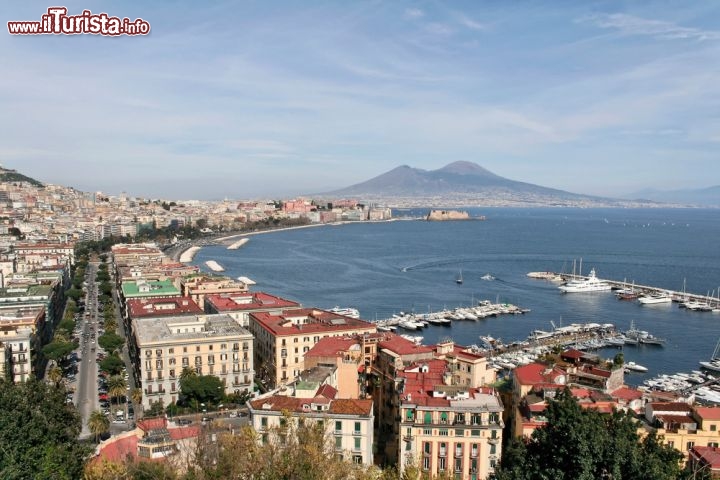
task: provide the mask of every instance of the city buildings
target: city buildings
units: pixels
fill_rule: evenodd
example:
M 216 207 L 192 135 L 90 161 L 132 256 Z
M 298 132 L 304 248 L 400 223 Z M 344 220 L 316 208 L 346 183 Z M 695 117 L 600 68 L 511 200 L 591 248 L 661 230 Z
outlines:
M 253 355 L 253 339 L 249 332 L 227 315 L 188 315 L 173 317 L 140 318 L 131 320 L 133 333 L 128 346 L 135 371 L 135 376 L 141 384 L 144 408 L 150 408 L 152 402 L 162 401 L 165 406 L 178 400 L 180 393 L 180 379 L 184 369 L 193 369 L 197 375 L 215 375 L 222 381 L 224 394 L 252 391 L 254 378 Z
M 249 328 L 250 316 L 253 313 L 264 312 L 276 315 L 281 314 L 283 310 L 289 310 L 293 308 L 301 308 L 300 303 L 262 292 L 238 292 L 234 293 L 208 294 L 205 296 L 204 308 L 206 313 L 222 313 L 227 314 L 236 319 L 241 326 Z
M 317 309 L 298 309 L 284 310 L 279 314 L 264 312 L 258 312 L 250 314 L 250 331 L 255 339 L 256 364 L 259 376 L 268 388 L 286 384 L 295 379 L 305 367 L 303 355 L 324 337 L 369 333 L 375 333 L 375 325 L 365 321 Z
M 336 454 L 359 464 L 371 465 L 373 461 L 374 432 L 373 427 L 374 417 L 372 401 L 359 399 L 336 399 L 334 389 L 322 388 L 311 396 L 302 398 L 288 396 L 272 395 L 253 400 L 248 403 L 252 428 L 259 433 L 261 442 L 277 441 L 290 426 L 290 421 L 296 425 L 299 421 L 319 423 L 324 426 L 326 433 L 331 436 Z

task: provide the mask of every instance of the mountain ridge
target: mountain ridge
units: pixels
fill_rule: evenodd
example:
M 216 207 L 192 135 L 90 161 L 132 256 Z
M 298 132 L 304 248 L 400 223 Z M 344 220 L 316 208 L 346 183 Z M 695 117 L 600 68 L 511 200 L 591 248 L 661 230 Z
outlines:
M 368 180 L 340 189 L 325 193 L 324 195 L 361 197 L 366 200 L 429 205 L 505 205 L 570 206 L 574 205 L 599 206 L 623 206 L 632 201 L 585 195 L 513 180 L 498 175 L 473 162 L 463 161 L 456 161 L 434 170 L 426 170 L 406 165 L 401 165 Z

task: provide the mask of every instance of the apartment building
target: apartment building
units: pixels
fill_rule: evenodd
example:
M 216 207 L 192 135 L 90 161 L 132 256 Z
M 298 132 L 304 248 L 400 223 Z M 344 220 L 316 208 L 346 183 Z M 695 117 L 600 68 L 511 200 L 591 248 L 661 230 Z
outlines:
M 45 318 L 45 308 L 40 306 L 1 305 L 0 310 L 0 366 L 2 372 L 12 372 L 12 378 L 14 382 L 22 382 L 37 374 L 40 370 L 39 351 L 42 346 L 37 332 L 44 328 Z
M 709 447 L 716 448 L 720 447 L 720 407 L 708 407 L 692 406 L 686 403 L 676 402 L 649 402 L 645 408 L 645 418 L 651 426 L 656 427 L 656 432 L 664 443 L 682 452 L 687 458 L 693 447 Z
M 255 339 L 255 357 L 258 374 L 269 388 L 284 385 L 294 380 L 305 367 L 303 355 L 324 337 L 341 336 L 376 332 L 375 325 L 365 321 L 318 309 L 305 309 L 284 310 L 279 315 L 266 312 L 258 312 L 250 314 L 250 331 Z
M 141 385 L 143 396 L 143 405 L 148 409 L 152 402 L 162 401 L 165 406 L 178 400 L 180 392 L 180 374 L 185 367 L 193 368 L 200 375 L 213 375 L 218 377 L 224 385 L 224 393 L 239 393 L 243 391 L 252 391 L 254 379 L 253 354 L 253 337 L 247 330 L 239 326 L 235 320 L 226 315 L 192 315 L 186 316 L 143 318 L 132 319 L 133 333 L 129 345 L 136 376 Z
M 221 313 L 229 315 L 237 320 L 240 325 L 249 329 L 250 315 L 253 313 L 264 312 L 276 315 L 281 314 L 283 310 L 289 310 L 293 308 L 302 308 L 300 303 L 262 292 L 241 292 L 239 293 L 233 293 L 211 294 L 205 296 L 204 308 L 206 313 Z
M 401 472 L 409 465 L 415 465 L 431 476 L 444 475 L 473 480 L 489 478 L 500 461 L 503 423 L 502 419 L 503 405 L 498 395 L 491 389 L 452 384 L 453 373 L 446 360 L 431 360 L 407 368 L 399 374 L 401 382 L 398 392 L 400 403 L 399 467 Z
M 273 440 L 273 434 L 280 434 L 289 421 L 297 423 L 299 420 L 323 423 L 328 434 L 333 438 L 335 453 L 358 464 L 371 465 L 373 461 L 374 427 L 373 401 L 357 399 L 335 399 L 331 389 L 324 388 L 325 392 L 319 392 L 311 398 L 302 398 L 274 395 L 248 402 L 251 426 L 260 434 L 260 441 L 266 443 Z
M 208 295 L 227 294 L 234 294 L 248 292 L 248 285 L 243 282 L 233 280 L 226 277 L 221 277 L 201 275 L 199 276 L 193 276 L 182 279 L 181 283 L 182 295 L 190 297 L 204 310 L 205 299 Z

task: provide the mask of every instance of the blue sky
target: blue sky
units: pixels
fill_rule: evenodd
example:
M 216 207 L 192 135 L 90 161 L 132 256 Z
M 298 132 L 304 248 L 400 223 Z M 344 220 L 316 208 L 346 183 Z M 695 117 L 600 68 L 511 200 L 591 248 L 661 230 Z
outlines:
M 580 193 L 619 195 L 647 188 L 697 188 L 720 184 L 720 4 L 713 2 L 603 2 L 395 1 L 101 2 L 91 0 L 63 3 L 73 15 L 85 9 L 133 19 L 142 16 L 153 28 L 147 37 L 53 36 L 0 36 L 0 106 L 0 163 L 48 182 L 71 185 L 81 189 L 170 198 L 243 198 L 327 191 L 359 182 L 403 164 L 432 170 L 457 160 L 473 161 L 504 177 Z M 38 20 L 50 5 L 31 1 L 0 6 L 3 25 L 10 20 Z

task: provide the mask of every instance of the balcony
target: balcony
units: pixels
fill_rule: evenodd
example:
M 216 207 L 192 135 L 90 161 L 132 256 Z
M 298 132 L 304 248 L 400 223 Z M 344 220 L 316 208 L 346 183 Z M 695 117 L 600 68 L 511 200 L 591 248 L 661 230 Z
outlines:
M 414 436 L 412 435 L 407 435 L 403 436 L 403 441 L 408 442 L 412 442 L 414 438 Z
M 477 458 L 478 456 L 478 450 L 474 449 L 472 450 L 471 451 L 471 455 L 470 453 L 471 458 Z
M 488 439 L 488 443 L 495 445 L 499 443 L 500 439 L 500 438 L 495 437 L 497 438 L 490 438 Z
M 358 436 L 362 435 L 362 432 L 360 430 L 356 430 L 352 432 L 354 436 Z
M 447 455 L 447 451 L 444 449 L 440 449 L 439 452 L 439 457 L 446 457 Z

